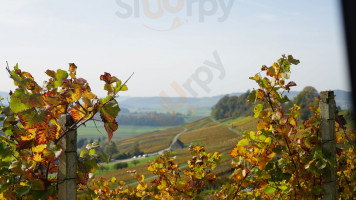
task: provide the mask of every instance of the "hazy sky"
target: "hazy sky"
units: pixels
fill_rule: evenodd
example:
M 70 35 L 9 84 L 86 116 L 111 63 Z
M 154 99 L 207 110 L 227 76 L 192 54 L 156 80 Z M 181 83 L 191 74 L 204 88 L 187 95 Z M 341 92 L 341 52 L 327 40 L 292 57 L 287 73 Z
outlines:
M 270 65 L 283 54 L 291 54 L 302 63 L 292 69 L 292 78 L 299 85 L 293 90 L 302 90 L 304 86 L 312 85 L 318 90 L 341 89 L 350 90 L 346 62 L 340 10 L 337 0 L 201 0 L 197 1 L 183 0 L 107 0 L 103 1 L 95 0 L 58 1 L 48 0 L 1 0 L 0 9 L 0 91 L 7 91 L 13 87 L 5 68 L 7 60 L 12 67 L 18 62 L 21 69 L 32 73 L 40 84 L 48 77 L 44 73 L 46 69 L 68 68 L 68 63 L 73 62 L 78 66 L 78 76 L 87 79 L 96 94 L 104 95 L 103 84 L 98 77 L 106 71 L 124 80 L 136 72 L 128 84 L 129 91 L 121 94 L 125 96 L 159 96 L 164 92 L 169 96 L 185 95 L 190 96 L 208 96 L 236 92 L 244 92 L 257 86 L 248 77 L 257 73 L 263 64 Z M 182 24 L 173 26 L 175 19 L 179 19 Z M 172 83 L 179 92 L 173 89 Z M 221 64 L 216 64 L 220 58 Z

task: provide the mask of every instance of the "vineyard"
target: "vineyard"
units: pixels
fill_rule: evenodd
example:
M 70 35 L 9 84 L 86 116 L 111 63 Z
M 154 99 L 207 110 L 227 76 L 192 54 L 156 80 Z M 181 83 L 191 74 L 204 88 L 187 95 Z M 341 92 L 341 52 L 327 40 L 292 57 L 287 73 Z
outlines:
M 115 99 L 119 92 L 126 91 L 128 79 L 124 82 L 107 72 L 100 76 L 107 96 L 99 99 L 92 91 L 86 80 L 77 77 L 75 64 L 71 63 L 68 70 L 46 71 L 49 78 L 44 87 L 39 86 L 30 73 L 22 71 L 17 65 L 12 69 L 7 69 L 17 89 L 11 93 L 9 106 L 1 106 L 0 110 L 3 133 L 0 137 L 0 199 L 185 199 L 321 199 L 326 198 L 355 199 L 356 189 L 356 181 L 355 131 L 346 122 L 343 116 L 338 113 L 332 92 L 323 92 L 315 100 L 315 106 L 310 106 L 311 117 L 302 121 L 300 117 L 300 106 L 295 104 L 289 109 L 285 109 L 284 104 L 290 101 L 286 95 L 297 83 L 288 80 L 291 76 L 291 68 L 299 64 L 299 59 L 284 55 L 270 66 L 263 65 L 260 72 L 249 78 L 260 87 L 249 93 L 248 100 L 254 107 L 253 116 L 227 119 L 218 121 L 206 118 L 185 125 L 125 139 L 118 142 L 121 151 L 126 151 L 137 142 L 146 154 L 167 148 L 174 136 L 188 128 L 179 138 L 187 147 L 148 159 L 147 165 L 142 162 L 127 169 L 116 170 L 105 173 L 98 173 L 102 162 L 108 162 L 108 156 L 100 150 L 99 143 L 90 143 L 78 153 L 76 146 L 77 129 L 89 122 L 99 121 L 103 124 L 109 143 L 119 126 L 116 119 L 120 110 L 118 103 Z M 101 116 L 99 120 L 93 116 Z

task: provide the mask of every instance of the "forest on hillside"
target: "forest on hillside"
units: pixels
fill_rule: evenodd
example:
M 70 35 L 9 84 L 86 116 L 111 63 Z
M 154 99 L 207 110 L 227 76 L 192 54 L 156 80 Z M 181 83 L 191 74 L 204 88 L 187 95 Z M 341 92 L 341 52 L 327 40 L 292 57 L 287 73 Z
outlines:
M 220 99 L 216 105 L 212 108 L 211 115 L 213 117 L 216 119 L 235 118 L 243 116 L 247 116 L 252 115 L 253 111 L 254 105 L 247 101 L 250 93 L 248 90 L 247 92 L 239 96 L 231 96 L 227 95 Z M 319 92 L 315 88 L 311 86 L 307 86 L 296 96 L 292 99 L 288 99 L 283 105 L 285 110 L 289 110 L 295 104 L 301 107 L 299 119 L 304 120 L 311 117 L 313 113 L 309 108 L 311 106 L 315 106 L 316 99 L 319 95 Z M 347 112 L 346 118 L 351 120 L 352 112 L 353 111 L 349 110 Z M 339 110 L 341 110 L 340 106 L 337 105 Z

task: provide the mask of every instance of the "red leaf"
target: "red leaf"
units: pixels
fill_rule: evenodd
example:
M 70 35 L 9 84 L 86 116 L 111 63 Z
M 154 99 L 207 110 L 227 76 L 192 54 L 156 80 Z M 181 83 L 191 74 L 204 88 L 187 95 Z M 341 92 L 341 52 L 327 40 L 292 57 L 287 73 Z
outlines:
M 105 129 L 108 134 L 108 138 L 109 142 L 110 142 L 113 136 L 113 134 L 118 128 L 118 123 L 115 121 L 111 122 L 108 122 L 104 123 L 104 125 Z
M 79 121 L 80 120 L 85 119 L 82 117 L 85 117 L 86 113 L 82 107 L 78 105 L 74 107 L 70 110 L 71 112 L 72 117 L 75 122 Z
M 292 87 L 298 85 L 294 82 L 292 81 L 288 83 L 285 87 L 285 89 L 289 92 L 290 91 L 290 87 Z
M 50 118 L 47 111 L 41 109 L 39 110 L 34 109 L 31 109 L 18 113 L 18 116 L 22 124 L 24 125 L 25 129 L 31 129 L 42 128 L 46 126 Z
M 39 129 L 41 130 L 37 130 L 35 138 L 36 142 L 37 145 L 46 144 L 48 141 L 47 133 L 45 129 Z
M 119 79 L 118 80 L 115 76 L 111 76 L 111 74 L 106 72 L 105 71 L 104 75 L 102 75 L 100 76 L 100 80 L 102 80 L 106 82 L 107 84 L 111 84 L 118 81 Z
M 59 130 L 57 125 L 51 124 L 47 129 L 47 133 L 50 140 L 54 140 L 56 139 L 59 132 L 58 130 Z

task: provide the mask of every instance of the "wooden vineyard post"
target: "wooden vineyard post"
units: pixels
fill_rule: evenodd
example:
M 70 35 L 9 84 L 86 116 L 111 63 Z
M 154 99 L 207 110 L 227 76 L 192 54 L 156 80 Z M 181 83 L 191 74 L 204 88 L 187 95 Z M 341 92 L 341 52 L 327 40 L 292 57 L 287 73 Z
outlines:
M 71 130 L 58 142 L 62 149 L 62 153 L 59 158 L 58 181 L 58 200 L 76 200 L 76 192 L 77 188 L 76 181 L 77 154 L 76 150 L 77 150 L 77 130 Z M 70 115 L 62 115 L 59 119 L 59 123 L 63 131 L 65 131 L 75 123 Z
M 331 157 L 336 164 L 336 153 L 335 130 L 335 118 L 336 104 L 334 98 L 334 91 L 324 91 L 320 93 L 320 103 L 319 103 L 321 115 L 321 123 L 322 145 L 322 150 L 323 154 Z M 328 165 L 323 170 L 323 176 L 322 174 L 323 184 L 323 200 L 337 200 L 337 189 L 338 189 L 336 168 Z

